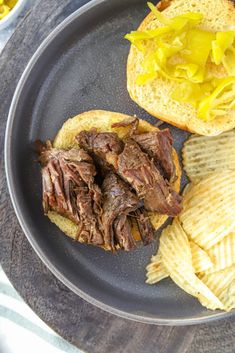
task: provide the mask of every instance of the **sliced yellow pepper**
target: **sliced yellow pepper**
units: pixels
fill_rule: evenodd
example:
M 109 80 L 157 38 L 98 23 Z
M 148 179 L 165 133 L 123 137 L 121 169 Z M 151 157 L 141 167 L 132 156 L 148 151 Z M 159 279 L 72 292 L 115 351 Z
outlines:
M 235 32 L 233 31 L 228 31 L 226 32 L 220 32 L 216 33 L 216 38 L 212 43 L 212 61 L 217 65 L 221 64 L 226 50 L 233 44 L 235 37 Z
M 147 4 L 149 8 L 155 16 L 158 21 L 165 25 L 168 25 L 169 23 L 169 19 L 164 16 L 161 12 L 157 10 L 156 6 L 152 3 L 151 2 L 147 2 Z
M 2 4 L 4 5 L 0 5 L 0 20 L 4 18 L 10 11 L 10 8 L 6 5 Z
M 180 15 L 170 19 L 169 27 L 179 32 L 180 31 L 184 30 L 185 28 L 188 29 L 192 28 L 196 26 L 202 21 L 203 17 L 203 15 L 199 13 L 186 13 L 181 15 Z
M 201 93 L 199 85 L 195 84 L 193 84 L 190 82 L 189 82 L 186 81 L 179 85 L 179 87 L 172 93 L 171 98 L 180 102 L 189 103 L 195 106 L 196 106 L 197 101 L 200 99 L 201 95 Z
M 205 65 L 209 56 L 211 49 L 211 45 L 212 41 L 215 37 L 215 33 L 197 29 L 190 29 L 187 33 L 186 38 L 187 36 L 187 47 L 188 53 L 183 53 L 182 55 L 186 60 L 194 63 L 200 65 Z
M 223 66 L 224 66 L 226 70 L 229 75 L 235 76 L 235 48 L 233 49 L 229 49 L 226 54 L 222 60 Z
M 18 1 L 19 0 L 5 0 L 5 4 L 9 7 L 11 8 L 9 9 L 11 9 L 15 6 Z
M 193 105 L 195 107 L 197 107 L 199 101 L 204 98 L 204 96 L 209 94 L 213 91 L 213 87 L 211 82 L 199 84 L 192 83 L 187 81 L 183 81 L 179 86 L 172 94 L 171 97 L 172 98 L 180 102 L 189 103 Z
M 191 81 L 194 81 L 193 78 L 197 77 L 197 73 L 199 69 L 199 66 L 193 63 L 190 63 L 186 64 L 180 64 L 176 65 L 174 75 L 177 77 L 181 77 Z M 196 78 L 195 81 L 197 82 Z
M 198 109 L 198 118 L 207 121 L 213 120 L 217 116 L 224 116 L 228 110 L 234 107 L 235 93 L 235 77 L 229 77 L 221 80 L 218 86 L 211 95 L 203 99 L 200 103 Z
M 204 76 L 204 67 L 211 48 L 210 38 L 214 38 L 214 34 L 196 29 L 192 28 L 202 21 L 203 15 L 199 13 L 187 13 L 170 19 L 165 17 L 152 3 L 148 3 L 148 5 L 155 16 L 164 26 L 152 30 L 138 31 L 134 31 L 126 35 L 125 38 L 129 40 L 141 51 L 146 55 L 144 61 L 144 67 L 146 60 L 148 62 L 148 46 L 146 42 L 154 38 L 156 45 L 150 44 L 150 49 L 154 54 L 154 59 L 152 61 L 152 68 L 145 73 L 147 74 L 154 71 L 153 66 L 155 66 L 155 71 L 162 72 L 165 77 L 169 77 L 169 79 L 177 79 L 186 78 L 190 81 L 195 82 L 203 82 Z M 169 61 L 176 55 L 180 56 L 183 60 L 182 66 L 177 67 L 174 69 Z M 193 75 L 191 74 L 191 70 L 195 71 Z M 194 58 L 194 60 L 190 60 L 190 56 Z M 153 65 L 154 60 L 157 62 Z M 199 39 L 195 39 L 195 35 Z M 151 76 L 150 74 L 145 77 Z M 196 70 L 194 69 L 198 66 Z
M 166 17 L 159 11 L 158 10 L 155 5 L 150 2 L 147 2 L 147 4 L 150 9 L 160 23 L 166 26 L 168 26 L 172 29 L 177 30 L 175 31 L 180 31 L 187 26 L 192 27 L 193 27 L 197 25 L 202 21 L 203 17 L 203 15 L 199 13 L 188 13 L 180 15 L 170 19 Z
M 155 53 L 157 57 L 159 62 L 163 65 L 166 65 L 168 59 L 178 53 L 184 48 L 184 43 L 179 39 L 181 38 L 177 37 L 170 43 L 172 44 L 169 44 L 163 41 L 159 40 L 157 43 L 157 49 Z
M 172 31 L 172 30 L 166 27 L 158 27 L 160 28 L 150 30 L 142 31 L 133 31 L 128 34 L 126 34 L 124 38 L 130 41 L 130 42 L 138 40 L 146 40 L 161 36 Z
M 150 72 L 149 78 L 154 78 L 159 74 L 167 79 L 181 82 L 182 80 L 181 78 L 175 77 L 174 78 L 173 71 L 173 67 L 172 69 L 170 65 L 167 66 L 162 62 L 158 52 L 153 52 L 155 53 L 152 53 L 147 57 L 143 63 L 143 67 L 147 72 L 145 73 L 149 74 Z M 153 75 L 154 77 L 150 76 Z M 147 82 L 146 80 L 145 83 Z
M 0 0 L 0 20 L 2 19 L 9 14 L 10 10 L 15 6 L 18 0 Z
M 142 31 L 134 31 L 124 36 L 143 53 L 143 62 L 142 60 L 143 73 L 137 76 L 137 84 L 142 85 L 157 77 L 162 77 L 179 82 L 179 88 L 172 94 L 172 98 L 179 101 L 189 103 L 198 109 L 198 117 L 206 121 L 212 120 L 217 116 L 225 115 L 228 110 L 235 108 L 235 85 L 234 81 L 235 77 L 235 31 L 217 32 L 212 32 L 201 29 L 197 27 L 203 19 L 203 15 L 199 13 L 187 13 L 171 18 L 165 17 L 153 4 L 148 2 L 148 6 L 161 25 L 159 28 Z M 213 63 L 217 65 L 223 65 L 229 76 L 224 79 L 219 79 L 213 76 L 213 70 L 207 70 L 208 63 Z

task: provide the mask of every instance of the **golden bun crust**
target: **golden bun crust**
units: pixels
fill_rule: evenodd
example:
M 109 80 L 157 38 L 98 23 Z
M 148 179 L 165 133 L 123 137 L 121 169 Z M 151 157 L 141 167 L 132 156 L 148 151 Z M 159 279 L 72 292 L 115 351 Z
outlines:
M 82 130 L 90 130 L 91 128 L 95 128 L 100 132 L 116 132 L 121 139 L 127 134 L 129 127 L 112 128 L 112 124 L 130 118 L 130 116 L 119 113 L 100 110 L 94 110 L 92 111 L 85 112 L 67 120 L 59 131 L 53 143 L 53 148 L 64 149 L 69 149 L 75 146 L 79 146 L 75 138 Z M 76 239 L 76 237 L 78 226 L 70 220 L 54 212 L 50 211 L 48 214 L 49 219 L 59 227 L 65 234 L 74 239 Z M 175 191 L 179 192 L 180 188 L 181 173 L 181 169 L 176 151 L 173 149 L 173 156 L 176 169 L 176 174 L 178 177 L 173 185 Z M 150 219 L 155 229 L 157 229 L 167 220 L 168 216 L 155 213 L 150 213 Z M 147 132 L 159 130 L 158 128 L 145 121 L 140 119 L 139 124 L 139 132 Z M 140 240 L 140 235 L 137 226 L 134 226 L 132 230 L 133 235 L 136 240 Z

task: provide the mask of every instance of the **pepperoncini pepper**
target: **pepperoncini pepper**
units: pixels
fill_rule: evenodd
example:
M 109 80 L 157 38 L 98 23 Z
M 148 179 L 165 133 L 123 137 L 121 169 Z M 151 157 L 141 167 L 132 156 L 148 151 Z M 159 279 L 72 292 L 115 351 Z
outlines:
M 203 15 L 199 13 L 187 13 L 171 18 L 166 17 L 163 13 L 159 12 L 153 4 L 148 2 L 148 6 L 158 22 L 160 26 L 154 29 L 153 28 L 142 31 L 134 31 L 126 35 L 125 38 L 142 51 L 143 57 L 142 65 L 143 71 L 137 78 L 137 84 L 142 85 L 146 84 L 151 80 L 161 76 L 179 82 L 179 89 L 172 93 L 172 98 L 179 101 L 192 104 L 198 111 L 198 118 L 207 121 L 226 114 L 229 109 L 234 109 L 235 103 L 235 86 L 234 82 L 235 72 L 235 31 L 215 32 L 203 30 L 199 26 L 203 19 Z M 226 71 L 228 76 L 222 80 L 215 77 L 208 69 L 212 65 L 222 65 Z

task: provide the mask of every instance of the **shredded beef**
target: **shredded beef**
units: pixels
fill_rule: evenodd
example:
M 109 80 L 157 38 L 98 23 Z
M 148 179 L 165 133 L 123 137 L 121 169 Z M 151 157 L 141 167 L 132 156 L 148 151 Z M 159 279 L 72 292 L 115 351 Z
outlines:
M 103 212 L 102 219 L 104 230 L 104 237 L 105 243 L 109 244 L 112 249 L 115 249 L 118 244 L 126 249 L 124 250 L 129 250 L 135 247 L 135 242 L 131 233 L 131 229 L 128 223 L 127 216 L 129 214 L 137 209 L 140 203 L 137 197 L 130 191 L 128 186 L 116 175 L 113 173 L 109 173 L 105 178 L 102 186 L 103 198 Z
M 147 154 L 142 150 L 140 145 L 134 140 L 137 139 L 141 140 L 141 135 L 147 135 L 147 133 L 137 135 L 138 121 L 137 117 L 133 119 L 113 124 L 113 127 L 131 126 L 131 132 L 129 131 L 130 137 L 123 142 L 118 137 L 116 133 L 99 133 L 95 130 L 87 132 L 83 131 L 77 137 L 80 146 L 99 159 L 99 165 L 111 168 L 114 171 L 122 178 L 131 185 L 136 192 L 140 199 L 143 199 L 146 210 L 150 211 L 154 211 L 171 216 L 175 216 L 179 214 L 181 210 L 181 198 L 172 188 L 168 182 L 161 173 L 162 168 L 158 167 L 156 160 L 170 173 L 175 173 L 171 170 L 174 169 L 174 165 L 171 154 L 172 142 L 169 132 L 162 133 L 157 141 L 164 141 L 164 145 L 162 149 L 157 150 L 154 146 L 146 141 L 148 136 L 142 139 L 142 143 L 146 148 Z M 166 158 L 170 154 L 173 167 L 170 167 L 171 161 L 167 165 Z M 157 152 L 160 155 L 165 153 L 165 157 L 160 161 L 157 156 Z M 168 152 L 164 153 L 164 146 L 169 147 Z M 147 144 L 151 146 L 147 148 Z
M 101 206 L 101 192 L 99 187 L 94 182 L 94 178 L 96 170 L 91 157 L 83 150 L 74 148 L 68 151 L 52 149 L 48 144 L 47 148 L 43 148 L 41 152 L 40 159 L 42 166 L 43 198 L 43 205 L 45 214 L 52 210 L 62 215 L 67 217 L 79 226 L 79 230 L 77 236 L 78 240 L 84 242 L 99 245 L 103 245 L 103 236 L 100 228 Z
M 129 129 L 127 133 L 127 136 L 131 137 L 133 135 L 138 134 L 139 120 L 138 118 L 134 117 L 133 117 L 122 121 L 118 122 L 112 124 L 112 128 L 127 127 L 129 127 Z
M 149 132 L 138 134 L 139 118 L 133 118 L 118 123 L 114 123 L 111 127 L 123 127 L 130 126 L 130 130 L 128 132 L 128 136 L 135 140 L 139 145 L 143 151 L 149 155 L 154 161 L 154 162 L 165 178 L 169 181 L 174 181 L 176 177 L 175 172 L 175 167 L 173 157 L 173 147 L 172 149 L 173 139 L 170 131 L 168 128 L 163 130 Z
M 113 173 L 109 173 L 105 178 L 102 186 L 103 198 L 104 196 L 103 205 L 103 214 L 102 218 L 104 230 L 104 238 L 106 243 L 109 244 L 112 249 L 114 249 L 118 246 L 127 250 L 135 248 L 136 244 L 131 232 L 130 216 L 137 219 L 141 236 L 144 244 L 148 244 L 153 238 L 153 229 L 149 220 L 143 212 L 142 208 L 138 209 L 141 205 L 141 203 L 137 196 L 130 190 L 130 188 L 120 177 Z
M 126 140 L 124 150 L 118 157 L 118 172 L 136 191 L 139 197 L 144 200 L 144 205 L 146 210 L 160 212 L 158 213 L 174 216 L 178 214 L 181 210 L 181 197 L 174 191 L 166 180 L 162 176 L 152 160 L 149 159 L 148 155 L 144 153 L 136 142 L 130 138 Z
M 172 146 L 173 140 L 169 129 L 165 129 L 158 131 L 154 132 L 150 132 L 132 136 L 133 139 L 140 145 L 141 149 L 151 157 L 154 161 L 157 167 L 159 165 L 162 171 L 165 178 L 169 181 L 175 180 L 175 167 L 173 159 L 172 150 Z
M 136 248 L 136 243 L 132 235 L 131 226 L 130 222 L 126 215 L 126 214 L 118 216 L 117 217 L 113 223 L 113 227 L 115 242 L 115 247 L 117 243 L 120 248 L 122 248 L 127 251 L 129 251 Z
M 133 221 L 136 221 L 143 244 L 148 244 L 152 241 L 154 230 L 149 218 L 147 211 L 151 211 L 172 216 L 178 215 L 181 210 L 181 197 L 174 191 L 169 182 L 175 179 L 175 168 L 172 153 L 172 137 L 169 129 L 151 132 L 138 132 L 139 119 L 134 118 L 113 124 L 113 127 L 129 127 L 126 137 L 122 141 L 116 133 L 110 132 L 99 133 L 96 129 L 80 132 L 76 138 L 81 149 L 73 148 L 67 151 L 52 148 L 50 141 L 45 145 L 39 143 L 38 147 L 40 151 L 40 162 L 42 166 L 43 198 L 43 205 L 45 214 L 52 210 L 70 219 L 78 225 L 77 239 L 82 242 L 101 246 L 114 251 L 120 248 L 128 251 L 137 247 L 132 232 Z
M 93 158 L 96 163 L 100 168 L 104 176 L 106 171 L 107 172 L 113 169 L 116 164 L 117 160 L 117 155 L 120 154 L 123 149 L 123 142 L 119 139 L 117 134 L 108 132 L 106 133 L 98 133 L 96 129 L 92 129 L 89 131 L 81 131 L 77 137 L 77 140 L 81 148 L 87 151 Z
M 79 228 L 77 238 L 79 241 L 96 245 L 101 245 L 114 250 L 121 248 L 128 251 L 135 248 L 136 244 L 131 232 L 131 220 L 128 216 L 134 217 L 138 224 L 142 240 L 144 244 L 148 244 L 153 237 L 153 229 L 149 220 L 144 214 L 143 208 L 139 209 L 141 202 L 135 194 L 131 191 L 129 186 L 115 174 L 109 173 L 104 180 L 102 185 L 103 201 L 101 197 L 101 191 L 98 185 L 93 181 L 96 174 L 96 169 L 92 159 L 85 150 L 74 148 L 68 151 L 53 149 L 49 142 L 46 147 L 41 144 L 40 149 L 40 162 L 42 166 L 43 196 L 43 204 L 45 215 L 50 211 L 54 211 L 68 218 L 77 224 Z
M 144 245 L 147 245 L 151 243 L 153 239 L 154 231 L 154 229 L 148 216 L 146 211 L 144 207 L 141 207 L 134 212 L 134 215 L 136 219 L 140 235 Z

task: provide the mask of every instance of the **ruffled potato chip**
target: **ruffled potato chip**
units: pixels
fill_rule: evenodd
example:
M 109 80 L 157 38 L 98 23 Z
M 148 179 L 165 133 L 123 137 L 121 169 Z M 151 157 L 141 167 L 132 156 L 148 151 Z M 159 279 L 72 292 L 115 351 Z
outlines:
M 222 173 L 215 173 L 204 178 L 196 184 L 192 184 L 184 195 L 184 206 L 183 210 L 179 216 L 181 222 L 184 230 L 190 238 L 201 247 L 206 250 L 210 248 L 219 242 L 233 230 L 235 226 L 235 175 L 235 171 L 231 171 L 227 170 Z
M 155 284 L 162 280 L 162 279 L 166 278 L 170 275 L 169 274 L 164 265 L 162 261 L 162 257 L 159 251 L 156 256 L 152 256 L 151 261 L 146 268 L 147 274 L 146 273 L 147 278 L 146 283 L 151 284 Z M 195 273 L 205 271 L 209 269 L 213 266 L 213 264 L 208 254 L 196 244 L 192 241 L 189 242 L 192 256 L 192 262 L 193 268 Z
M 173 281 L 186 292 L 197 298 L 201 301 L 207 303 L 211 307 L 219 309 L 223 309 L 224 305 L 210 289 L 195 275 L 192 263 L 192 258 L 190 246 L 188 238 L 177 219 L 175 219 L 171 225 L 164 229 L 161 235 L 159 251 L 162 257 L 162 261 L 170 276 Z
M 232 265 L 235 264 L 235 232 L 232 232 L 223 239 L 218 243 L 208 250 L 208 253 L 211 258 L 214 262 L 214 265 L 210 268 L 207 269 L 206 273 L 216 272 Z M 201 270 L 204 271 L 206 270 Z
M 188 176 L 191 181 L 195 182 L 204 177 L 215 172 L 223 172 L 226 170 L 235 170 L 235 130 L 231 130 L 231 131 L 223 133 L 218 136 L 210 137 L 195 135 L 191 135 L 185 143 L 182 151 L 183 161 L 184 168 Z
M 162 262 L 162 259 L 160 254 L 158 251 L 157 255 L 153 256 L 152 256 L 150 264 L 146 267 L 147 273 L 147 278 L 146 283 L 150 284 L 154 284 L 169 276 L 168 272 Z
M 213 267 L 213 263 L 210 257 L 206 251 L 200 248 L 197 244 L 192 241 L 189 241 L 192 255 L 192 262 L 195 274 L 196 273 L 197 273 L 205 271 L 212 268 Z
M 235 307 L 235 265 L 233 265 L 224 269 L 220 271 L 208 274 L 199 275 L 201 280 L 219 299 L 223 304 L 224 310 L 229 311 Z M 200 298 L 201 303 L 205 306 L 210 309 L 216 309 L 209 301 Z

